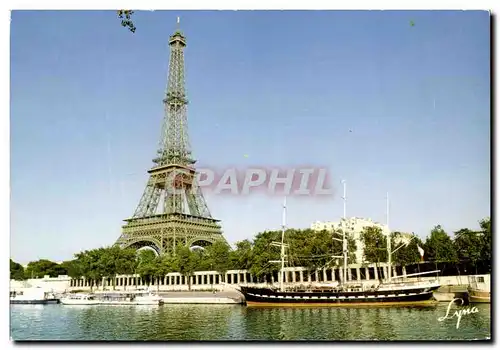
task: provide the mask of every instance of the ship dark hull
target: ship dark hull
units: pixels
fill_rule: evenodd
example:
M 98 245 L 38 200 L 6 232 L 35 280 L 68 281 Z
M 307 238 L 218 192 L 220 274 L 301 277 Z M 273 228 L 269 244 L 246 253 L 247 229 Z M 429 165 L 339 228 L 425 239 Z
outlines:
M 245 297 L 247 305 L 308 306 L 372 306 L 395 305 L 407 305 L 434 304 L 433 291 L 438 288 L 418 288 L 401 290 L 353 292 L 322 291 L 304 292 L 300 291 L 296 292 L 280 292 L 267 288 L 240 287 L 240 291 Z
M 46 299 L 42 300 L 10 300 L 10 304 L 57 304 L 61 301 L 58 299 Z

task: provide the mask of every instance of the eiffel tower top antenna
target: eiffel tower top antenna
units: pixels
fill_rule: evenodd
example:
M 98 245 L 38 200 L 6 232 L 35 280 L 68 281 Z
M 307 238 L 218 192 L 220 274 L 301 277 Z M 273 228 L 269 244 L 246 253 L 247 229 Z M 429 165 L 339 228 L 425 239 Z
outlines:
M 176 32 L 179 33 L 181 32 L 180 25 L 180 16 L 177 16 L 176 28 Z

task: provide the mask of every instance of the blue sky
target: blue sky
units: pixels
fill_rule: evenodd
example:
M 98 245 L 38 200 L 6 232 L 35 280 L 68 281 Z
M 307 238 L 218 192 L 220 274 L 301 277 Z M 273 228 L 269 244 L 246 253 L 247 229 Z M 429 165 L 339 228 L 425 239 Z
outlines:
M 11 257 L 23 263 L 44 257 L 56 261 L 68 259 L 77 251 L 113 244 L 120 235 L 123 219 L 131 217 L 141 197 L 159 140 L 168 65 L 168 38 L 176 26 L 176 17 L 181 16 L 181 26 L 188 43 L 186 51 L 189 132 L 194 155 L 201 165 L 217 167 L 273 166 L 283 168 L 306 164 L 328 167 L 336 188 L 343 177 L 348 181 L 348 216 L 368 217 L 385 222 L 385 193 L 391 193 L 391 228 L 426 236 L 435 224 L 441 224 L 449 233 L 464 227 L 477 228 L 477 220 L 490 215 L 490 37 L 489 13 L 476 11 L 430 12 L 211 11 L 189 12 L 175 11 L 135 12 L 136 34 L 122 28 L 114 11 L 14 11 L 11 24 Z M 232 243 L 281 226 L 281 197 L 262 194 L 243 196 L 205 194 L 212 215 L 222 221 L 225 237 Z M 303 229 L 315 221 L 336 221 L 342 214 L 342 199 L 337 195 L 328 198 L 300 197 L 288 198 L 288 225 Z

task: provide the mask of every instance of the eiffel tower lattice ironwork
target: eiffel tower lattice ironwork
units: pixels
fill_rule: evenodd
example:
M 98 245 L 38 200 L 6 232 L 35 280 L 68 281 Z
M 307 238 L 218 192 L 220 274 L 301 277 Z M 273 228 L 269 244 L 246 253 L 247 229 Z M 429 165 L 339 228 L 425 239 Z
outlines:
M 189 143 L 187 125 L 187 106 L 188 102 L 186 97 L 184 67 L 184 49 L 186 45 L 186 37 L 178 30 L 169 38 L 170 54 L 168 81 L 164 102 L 165 115 L 157 158 L 153 159 L 154 165 L 148 172 L 150 176 L 144 192 L 132 218 L 124 220 L 126 224 L 122 227 L 122 233 L 116 243 L 122 247 L 131 247 L 139 249 L 145 247 L 153 248 L 158 254 L 175 253 L 177 247 L 181 245 L 190 247 L 194 245 L 205 246 L 213 243 L 218 240 L 225 240 L 218 220 L 212 218 L 201 190 L 197 185 L 197 178 Z

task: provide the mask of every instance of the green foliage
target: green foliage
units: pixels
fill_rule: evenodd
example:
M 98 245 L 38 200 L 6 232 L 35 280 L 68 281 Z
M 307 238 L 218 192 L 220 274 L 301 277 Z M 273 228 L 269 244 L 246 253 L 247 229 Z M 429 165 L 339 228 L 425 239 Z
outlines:
M 25 278 L 42 278 L 46 275 L 52 277 L 56 277 L 59 275 L 65 275 L 66 271 L 63 266 L 51 261 L 44 259 L 28 263 L 27 267 L 25 271 Z
M 99 249 L 88 250 L 75 254 L 76 259 L 76 263 L 80 270 L 82 275 L 84 278 L 93 282 L 99 283 L 103 276 L 108 275 L 103 271 L 103 267 L 101 265 L 101 256 L 104 254 L 105 250 L 104 248 L 97 248 Z M 93 287 L 93 283 L 91 283 L 91 291 Z
M 488 217 L 483 219 L 479 222 L 482 234 L 481 238 L 481 257 L 482 257 L 481 261 L 483 265 L 488 267 L 491 272 L 492 250 L 492 243 L 491 222 L 490 217 Z
M 148 249 L 143 249 L 136 252 L 139 264 L 151 262 L 155 260 L 156 256 L 156 255 L 152 250 Z
M 281 232 L 275 231 L 265 231 L 258 234 L 254 240 L 252 252 L 252 264 L 249 272 L 256 277 L 260 277 L 264 275 L 279 271 L 279 264 L 268 262 L 271 260 L 280 260 L 280 252 L 279 247 L 274 247 L 270 245 L 273 242 L 281 241 Z
M 146 261 L 139 263 L 138 267 L 137 268 L 136 273 L 140 275 L 141 278 L 143 278 L 148 286 L 151 284 L 152 280 L 155 275 L 156 265 L 154 260 L 152 261 Z
M 77 260 L 71 260 L 69 261 L 65 261 L 61 264 L 66 271 L 67 275 L 72 278 L 77 279 L 83 276 L 82 270 L 80 265 Z
M 127 274 L 133 274 L 137 267 L 139 262 L 137 258 L 136 250 L 131 248 L 122 249 L 114 246 L 111 251 L 114 252 L 115 262 L 116 274 L 126 275 Z
M 23 280 L 26 278 L 24 272 L 24 268 L 21 264 L 14 262 L 11 258 L 10 260 L 10 278 L 14 280 Z
M 326 230 L 318 231 L 307 229 L 303 230 L 290 230 L 290 233 L 287 232 L 287 243 L 290 242 L 290 262 L 296 266 L 302 266 L 311 270 L 319 269 L 327 267 L 338 266 L 343 264 L 343 258 L 333 258 L 332 255 L 341 256 L 343 255 L 342 231 L 330 232 Z M 354 262 L 355 258 L 354 253 L 356 249 L 355 241 L 347 235 L 348 255 L 348 263 Z
M 424 245 L 425 246 L 424 250 L 428 261 L 432 261 L 437 263 L 444 262 L 449 262 L 454 263 L 458 262 L 458 258 L 456 250 L 452 240 L 448 234 L 444 231 L 440 225 L 436 225 L 431 232 L 430 236 L 428 236 L 426 241 Z
M 187 278 L 189 290 L 191 290 L 191 281 L 190 277 L 193 276 L 197 263 L 199 263 L 199 255 L 193 252 L 187 247 L 184 246 L 177 250 L 177 265 L 181 274 Z
M 135 33 L 136 29 L 136 28 L 132 21 L 131 22 L 131 17 L 134 12 L 135 11 L 127 10 L 119 10 L 117 11 L 118 17 L 123 20 L 121 20 L 121 24 L 123 27 L 127 27 L 132 33 Z
M 226 272 L 230 267 L 230 246 L 223 241 L 216 241 L 215 243 L 207 247 L 204 252 L 203 258 L 198 259 L 198 261 L 207 261 L 210 265 L 210 269 L 216 271 L 224 276 Z
M 178 272 L 179 270 L 178 261 L 175 257 L 167 255 L 162 257 L 157 258 L 158 266 L 156 276 L 161 277 L 165 276 L 169 273 Z
M 252 242 L 248 240 L 244 240 L 236 243 L 236 249 L 229 252 L 230 265 L 232 269 L 245 270 L 250 269 L 252 265 Z
M 160 261 L 152 250 L 148 249 L 143 249 L 135 252 L 135 259 L 134 270 L 141 278 L 145 280 L 148 287 L 152 282 L 153 278 L 154 278 L 158 275 L 160 268 Z
M 378 227 L 374 226 L 366 226 L 363 230 L 361 234 L 361 238 L 364 244 L 364 257 L 365 263 L 375 263 L 386 262 L 388 258 L 387 251 L 387 238 L 382 234 L 382 230 Z
M 115 287 L 115 281 L 114 277 L 118 274 L 132 274 L 134 273 L 138 263 L 138 259 L 136 259 L 136 252 L 132 249 L 122 249 L 118 246 L 111 246 L 113 247 L 104 248 L 99 251 L 99 260 L 100 270 L 102 277 L 112 278 L 113 284 L 113 290 Z
M 456 249 L 459 261 L 466 261 L 471 262 L 472 266 L 477 267 L 478 263 L 481 259 L 481 255 L 483 248 L 483 243 L 482 245 L 483 238 L 481 233 L 475 232 L 465 228 L 455 232 L 454 247 Z
M 403 266 L 417 263 L 421 260 L 418 250 L 419 245 L 422 249 L 424 245 L 420 238 L 414 234 L 409 237 L 405 237 L 403 233 L 397 232 L 393 232 L 391 235 L 391 248 L 393 252 L 392 257 L 392 262 Z M 412 239 L 407 245 L 401 243 L 400 237 L 403 237 L 406 239 Z

